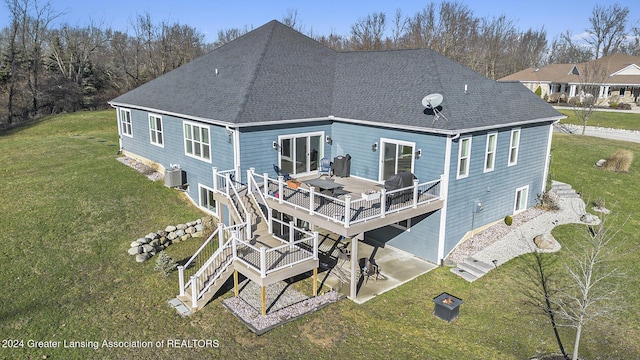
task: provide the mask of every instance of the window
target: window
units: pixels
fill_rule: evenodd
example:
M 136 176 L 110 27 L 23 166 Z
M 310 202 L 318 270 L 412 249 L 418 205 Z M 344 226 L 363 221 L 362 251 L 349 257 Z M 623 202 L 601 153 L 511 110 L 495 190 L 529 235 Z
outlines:
M 511 131 L 511 135 L 509 151 L 509 155 L 508 166 L 516 165 L 517 164 L 519 148 L 520 134 L 520 129 L 515 129 Z
M 192 123 L 185 122 L 184 125 L 185 153 L 189 156 L 210 162 L 211 161 L 210 148 L 209 128 L 207 127 Z
M 122 135 L 126 135 L 132 137 L 132 127 L 131 114 L 130 110 L 122 109 L 120 109 L 120 115 L 121 131 Z
M 514 214 L 518 213 L 525 210 L 527 208 L 528 194 L 529 186 L 527 186 L 516 189 L 515 199 L 514 210 Z
M 204 186 L 200 185 L 199 189 L 200 195 L 200 206 L 218 216 L 218 206 L 217 202 L 214 198 L 214 192 L 210 189 Z
M 467 137 L 460 140 L 459 145 L 459 151 L 458 170 L 457 177 L 458 179 L 467 177 L 469 174 L 469 166 L 471 147 L 471 137 Z
M 162 120 L 161 116 L 149 114 L 150 143 L 163 147 L 164 146 L 163 139 Z
M 415 143 L 405 141 L 381 138 L 381 143 L 380 160 L 381 164 L 379 180 L 382 181 L 400 172 L 414 172 L 415 147 Z
M 498 133 L 487 133 L 486 147 L 485 160 L 484 168 L 484 172 L 489 172 L 494 170 L 497 139 Z

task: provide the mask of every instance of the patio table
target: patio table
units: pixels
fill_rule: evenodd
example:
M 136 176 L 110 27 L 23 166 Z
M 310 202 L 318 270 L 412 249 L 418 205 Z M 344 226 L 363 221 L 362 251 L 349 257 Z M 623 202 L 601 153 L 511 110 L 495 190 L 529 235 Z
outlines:
M 334 181 L 331 181 L 323 179 L 317 178 L 318 179 L 313 179 L 305 181 L 304 181 L 307 185 L 312 186 L 318 188 L 321 192 L 324 191 L 328 191 L 333 196 L 335 192 L 335 190 L 340 189 L 345 185 L 343 185 Z

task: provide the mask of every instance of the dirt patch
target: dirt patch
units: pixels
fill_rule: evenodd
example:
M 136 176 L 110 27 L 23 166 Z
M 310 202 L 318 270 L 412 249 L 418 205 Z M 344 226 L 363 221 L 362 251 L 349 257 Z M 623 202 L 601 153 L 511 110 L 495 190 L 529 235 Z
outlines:
M 301 336 L 306 338 L 315 345 L 325 348 L 331 348 L 341 341 L 346 337 L 344 321 L 339 315 L 336 309 L 325 309 L 325 313 L 321 316 L 305 322 L 299 326 L 299 332 Z

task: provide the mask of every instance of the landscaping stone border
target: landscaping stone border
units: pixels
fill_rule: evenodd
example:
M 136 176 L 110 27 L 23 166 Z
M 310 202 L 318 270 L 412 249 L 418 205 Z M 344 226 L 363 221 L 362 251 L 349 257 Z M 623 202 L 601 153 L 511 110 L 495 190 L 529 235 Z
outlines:
M 194 237 L 202 237 L 205 230 L 213 228 L 213 218 L 209 217 L 204 217 L 194 221 L 182 224 L 172 225 L 167 226 L 164 230 L 159 230 L 154 233 L 150 233 L 145 236 L 131 242 L 128 250 L 128 254 L 134 256 L 138 263 L 145 262 L 156 254 L 175 243 L 187 240 Z

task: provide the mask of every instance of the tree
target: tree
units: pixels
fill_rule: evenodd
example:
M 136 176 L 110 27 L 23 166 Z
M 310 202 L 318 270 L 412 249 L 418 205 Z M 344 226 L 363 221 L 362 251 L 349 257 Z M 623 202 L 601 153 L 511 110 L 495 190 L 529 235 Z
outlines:
M 629 9 L 628 7 L 622 7 L 616 3 L 607 7 L 596 4 L 593 9 L 592 14 L 589 18 L 590 28 L 586 29 L 590 36 L 586 41 L 593 47 L 596 58 L 604 57 L 621 50 L 622 46 L 626 39 L 626 26 Z
M 596 61 L 593 61 L 581 64 L 575 68 L 578 72 L 578 76 L 579 82 L 575 90 L 575 96 L 569 99 L 569 102 L 575 115 L 581 120 L 583 125 L 581 135 L 585 135 L 586 127 L 598 103 L 602 84 L 606 83 L 607 73 L 607 67 L 600 62 Z
M 625 225 L 626 221 L 619 225 L 607 224 L 608 216 L 601 216 L 599 226 L 588 226 L 581 241 L 576 241 L 573 246 L 567 249 L 567 260 L 565 267 L 569 276 L 567 287 L 563 288 L 556 299 L 557 308 L 555 312 L 561 326 L 567 326 L 575 329 L 576 333 L 574 343 L 572 359 L 577 360 L 582 332 L 589 323 L 597 319 L 609 316 L 618 309 L 617 304 L 621 301 L 619 293 L 620 281 L 624 274 L 616 265 L 621 255 L 617 250 L 618 246 L 614 244 L 620 230 Z
M 565 32 L 555 37 L 551 45 L 547 62 L 549 63 L 562 64 L 575 64 L 590 61 L 593 57 L 593 55 L 589 49 L 589 48 L 578 45 L 572 39 L 572 34 L 568 31 Z
M 531 255 L 532 261 L 528 262 L 524 269 L 525 276 L 520 284 L 529 305 L 542 310 L 552 326 L 555 338 L 563 357 L 568 359 L 568 354 L 564 347 L 558 331 L 559 327 L 570 327 L 576 330 L 574 341 L 572 359 L 578 359 L 580 341 L 584 328 L 591 322 L 597 319 L 609 316 L 619 309 L 617 305 L 621 299 L 618 291 L 623 274 L 615 265 L 622 255 L 618 250 L 623 240 L 618 238 L 619 230 L 624 227 L 626 220 L 621 224 L 609 223 L 610 215 L 601 215 L 599 224 L 594 226 L 587 225 L 578 231 L 583 235 L 564 244 L 563 257 L 559 258 L 552 254 L 544 254 L 534 250 Z M 563 258 L 562 267 L 555 264 Z
M 386 29 L 386 15 L 381 12 L 379 13 L 373 13 L 364 18 L 359 19 L 351 28 L 350 45 L 354 50 L 378 50 L 383 48 L 384 43 L 383 36 Z
M 303 28 L 299 19 L 299 14 L 297 9 L 288 9 L 287 12 L 283 18 L 282 21 L 283 24 L 290 27 L 295 30 L 301 33 Z

